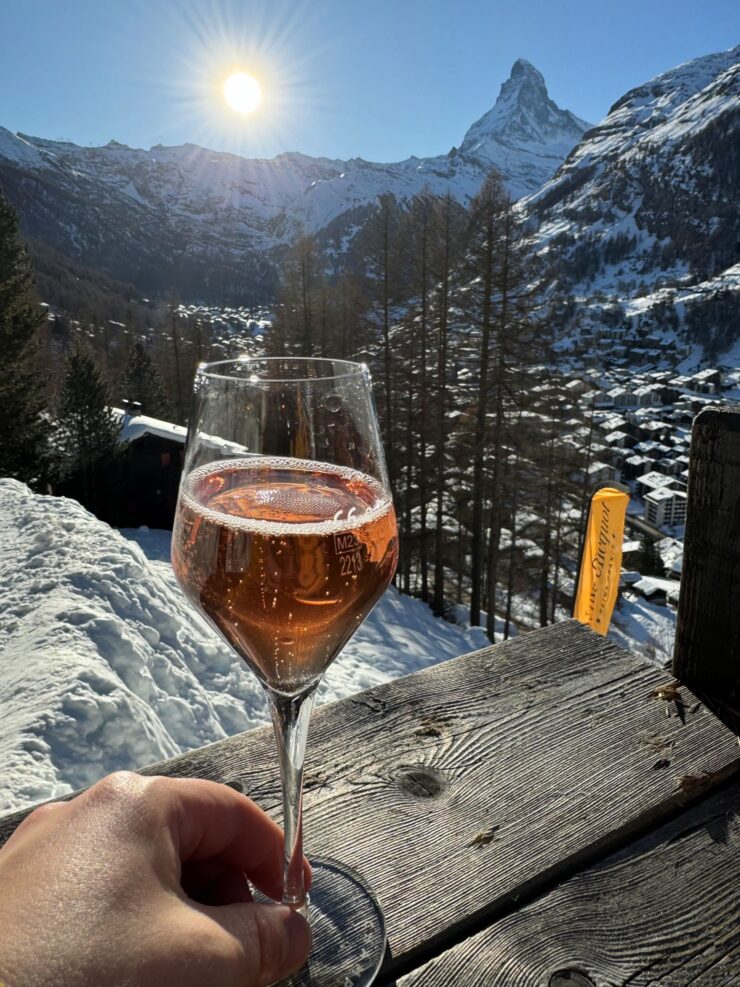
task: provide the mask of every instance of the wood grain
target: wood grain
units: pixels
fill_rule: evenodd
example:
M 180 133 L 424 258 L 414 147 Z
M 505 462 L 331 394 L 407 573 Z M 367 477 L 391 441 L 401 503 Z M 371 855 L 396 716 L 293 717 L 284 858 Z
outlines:
M 629 655 L 576 621 L 569 621 L 426 670 L 316 711 L 310 739 L 304 804 L 307 851 L 342 859 L 369 878 L 386 912 L 390 950 L 387 971 L 404 972 L 478 928 L 658 823 L 699 792 L 710 789 L 739 768 L 740 748 L 728 730 L 683 688 L 681 708 L 654 697 L 654 690 L 671 682 L 663 671 Z M 268 729 L 259 729 L 176 758 L 146 771 L 240 783 L 245 791 L 279 818 L 278 782 L 274 741 Z M 6 837 L 21 816 L 0 822 L 0 838 Z
M 710 704 L 729 727 L 740 734 L 740 412 L 724 408 L 707 408 L 695 418 L 692 430 L 686 526 L 677 628 L 673 667 L 674 674 Z
M 551 893 L 499 921 L 400 980 L 397 987 L 590 987 L 658 987 L 729 987 L 740 984 L 740 784 L 711 797 L 600 864 L 576 875 Z

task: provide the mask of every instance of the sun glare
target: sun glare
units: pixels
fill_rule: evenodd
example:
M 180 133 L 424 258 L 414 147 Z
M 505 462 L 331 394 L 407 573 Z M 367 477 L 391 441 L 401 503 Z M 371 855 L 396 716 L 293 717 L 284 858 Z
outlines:
M 232 73 L 226 80 L 223 87 L 223 95 L 229 107 L 236 112 L 245 115 L 252 113 L 262 103 L 262 90 L 259 82 L 253 75 L 240 71 Z
M 173 110 L 168 127 L 175 140 L 182 140 L 185 133 L 193 144 L 251 158 L 267 158 L 295 146 L 328 95 L 317 84 L 325 66 L 324 47 L 304 45 L 305 26 L 317 17 L 322 25 L 324 15 L 317 12 L 318 5 L 308 0 L 293 0 L 288 4 L 261 3 L 226 3 L 222 0 L 179 0 L 175 3 L 149 4 L 145 8 L 156 10 L 163 31 L 172 37 L 173 63 L 156 78 L 161 88 L 170 90 Z M 279 16 L 273 16 L 275 6 L 284 12 Z

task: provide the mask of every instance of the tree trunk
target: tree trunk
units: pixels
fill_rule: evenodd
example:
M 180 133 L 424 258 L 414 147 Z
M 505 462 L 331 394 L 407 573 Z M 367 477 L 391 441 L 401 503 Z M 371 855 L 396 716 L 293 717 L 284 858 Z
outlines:
M 472 493 L 473 501 L 471 543 L 471 582 L 470 625 L 479 626 L 480 620 L 484 537 L 483 526 L 483 471 L 485 448 L 489 355 L 491 325 L 493 262 L 493 214 L 489 211 L 486 217 L 487 227 L 482 263 L 483 297 L 481 320 L 481 335 L 479 363 L 479 387 L 474 439 L 473 484 Z
M 427 516 L 427 471 L 426 448 L 427 412 L 427 305 L 428 299 L 427 276 L 428 228 L 428 209 L 425 207 L 423 216 L 420 283 L 421 295 L 420 330 L 420 404 L 419 427 L 419 482 L 420 516 L 419 524 L 420 532 L 419 561 L 421 573 L 421 599 L 426 602 L 429 596 L 428 575 Z
M 507 581 L 507 596 L 503 634 L 503 639 L 508 640 L 510 632 L 513 595 L 514 569 L 515 564 L 517 535 L 516 531 L 519 487 L 519 456 L 517 451 L 514 457 L 513 480 L 512 500 L 510 516 L 510 530 L 511 534 L 509 562 Z

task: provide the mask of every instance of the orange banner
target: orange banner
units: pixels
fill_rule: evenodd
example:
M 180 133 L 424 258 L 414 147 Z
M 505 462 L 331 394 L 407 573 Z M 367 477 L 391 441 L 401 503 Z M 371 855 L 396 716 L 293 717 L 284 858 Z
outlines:
M 609 627 L 618 592 L 621 565 L 624 522 L 629 496 L 618 489 L 606 487 L 598 491 L 592 496 L 582 557 L 579 581 L 573 616 L 605 636 Z

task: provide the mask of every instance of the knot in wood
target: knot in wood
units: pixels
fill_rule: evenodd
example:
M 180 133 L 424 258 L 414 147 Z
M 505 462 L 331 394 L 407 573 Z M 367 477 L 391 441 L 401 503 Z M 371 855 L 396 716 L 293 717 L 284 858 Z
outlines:
M 239 779 L 232 778 L 225 781 L 222 783 L 240 793 L 244 794 L 244 787 L 242 783 Z
M 592 979 L 582 972 L 577 970 L 560 970 L 551 975 L 549 982 L 548 987 L 597 987 Z
M 447 786 L 447 781 L 444 775 L 435 769 L 422 765 L 411 767 L 405 767 L 397 774 L 396 779 L 402 789 L 412 795 L 419 798 L 436 798 Z

